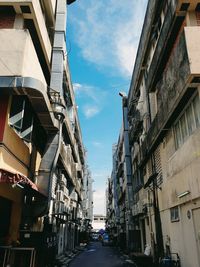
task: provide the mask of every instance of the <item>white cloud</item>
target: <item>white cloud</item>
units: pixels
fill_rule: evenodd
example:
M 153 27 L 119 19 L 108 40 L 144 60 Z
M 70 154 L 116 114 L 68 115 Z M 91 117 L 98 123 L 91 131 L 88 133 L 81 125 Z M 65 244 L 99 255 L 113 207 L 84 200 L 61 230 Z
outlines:
M 96 106 L 85 105 L 83 108 L 83 112 L 86 118 L 88 119 L 95 116 L 96 115 L 100 112 L 100 109 Z
M 74 91 L 76 94 L 77 91 L 81 89 L 82 85 L 78 83 L 74 83 L 73 86 Z
M 97 148 L 100 148 L 104 145 L 102 143 L 97 141 L 93 141 L 92 144 L 93 146 Z
M 74 83 L 73 86 L 77 99 L 81 99 L 84 100 L 80 102 L 84 103 L 82 102 L 86 103 L 81 107 L 81 110 L 86 118 L 88 119 L 91 118 L 99 113 L 102 109 L 104 105 L 106 98 L 107 92 L 104 91 L 97 87 L 91 85 L 76 83 Z
M 74 83 L 73 86 L 75 93 L 77 97 L 86 97 L 92 100 L 96 103 L 98 103 L 102 101 L 102 100 L 106 95 L 105 91 L 103 91 L 99 88 L 91 85 L 76 83 Z
M 128 0 L 119 1 L 113 0 L 107 0 L 97 1 L 90 0 L 82 2 L 80 0 L 77 5 L 78 9 L 72 16 L 75 38 L 81 50 L 82 56 L 88 61 L 94 64 L 102 69 L 108 67 L 112 70 L 125 77 L 129 77 L 131 76 L 139 38 L 143 21 L 143 18 L 146 6 L 147 0 L 142 0 L 138 1 Z

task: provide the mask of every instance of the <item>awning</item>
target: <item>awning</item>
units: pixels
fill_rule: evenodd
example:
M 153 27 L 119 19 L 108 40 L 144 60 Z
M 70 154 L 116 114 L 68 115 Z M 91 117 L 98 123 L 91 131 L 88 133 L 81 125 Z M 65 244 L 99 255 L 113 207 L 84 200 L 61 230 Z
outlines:
M 0 183 L 17 184 L 23 184 L 28 186 L 34 190 L 37 191 L 39 191 L 36 185 L 29 179 L 25 176 L 21 174 L 17 173 L 13 173 L 9 171 L 2 169 L 0 169 Z

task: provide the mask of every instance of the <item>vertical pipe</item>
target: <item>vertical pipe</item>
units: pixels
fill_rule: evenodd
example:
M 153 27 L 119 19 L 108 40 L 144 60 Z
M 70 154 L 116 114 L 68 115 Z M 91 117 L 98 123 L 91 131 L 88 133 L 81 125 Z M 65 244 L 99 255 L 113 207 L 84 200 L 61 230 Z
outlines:
M 133 202 L 133 197 L 132 178 L 132 174 L 131 157 L 129 141 L 128 128 L 128 116 L 127 97 L 123 95 L 122 99 L 123 119 L 123 124 L 124 142 L 125 162 L 125 169 L 126 177 L 125 175 L 126 183 L 126 203 L 127 201 L 126 209 L 127 207 L 125 219 L 126 217 L 126 246 L 129 251 L 133 248 L 133 242 L 131 232 L 133 225 L 131 221 L 131 209 Z
M 156 243 L 157 243 L 156 245 L 154 240 L 154 243 L 155 261 L 158 265 L 159 259 L 159 257 L 163 256 L 164 251 L 163 240 L 162 228 L 161 221 L 160 213 L 159 208 L 159 204 L 157 192 L 157 181 L 155 177 L 153 180 L 153 198 L 154 218 L 155 227 Z M 148 90 L 146 86 L 146 82 L 145 83 L 144 81 L 145 90 L 147 105 L 148 114 L 149 120 L 147 132 L 149 129 L 152 121 L 151 114 L 151 110 L 150 103 L 149 94 Z M 150 160 L 151 160 L 152 173 L 156 173 L 155 161 L 155 157 L 154 152 L 152 152 Z M 144 74 L 145 82 L 147 77 L 146 71 Z
M 63 81 L 64 63 L 64 59 L 66 52 L 66 25 L 67 15 L 66 4 L 66 0 L 57 0 L 56 5 L 56 15 L 55 13 L 56 19 L 54 37 L 52 56 L 52 62 L 51 75 L 50 88 L 51 88 L 56 91 L 59 92 L 61 97 L 63 96 Z

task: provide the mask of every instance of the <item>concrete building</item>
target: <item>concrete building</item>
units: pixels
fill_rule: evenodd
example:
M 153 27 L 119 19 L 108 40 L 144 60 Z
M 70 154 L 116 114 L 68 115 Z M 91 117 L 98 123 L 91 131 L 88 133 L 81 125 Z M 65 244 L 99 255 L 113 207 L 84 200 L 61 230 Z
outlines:
M 108 178 L 107 182 L 106 195 L 106 224 L 105 228 L 112 234 L 113 234 L 115 225 L 114 223 L 115 219 L 114 199 L 113 194 L 113 182 L 112 178 Z
M 112 237 L 116 245 L 118 243 L 120 244 L 120 233 L 122 234 L 121 235 L 125 235 L 123 229 L 122 225 L 120 223 L 120 209 L 121 207 L 119 199 L 120 194 L 119 193 L 121 189 L 120 187 L 119 180 L 117 174 L 118 174 L 117 169 L 117 152 L 118 144 L 113 144 L 112 148 L 113 166 L 112 172 L 110 178 L 108 178 L 107 190 L 106 199 L 106 228 L 109 233 Z M 123 218 L 124 220 L 124 215 Z
M 122 96 L 122 101 L 123 123 L 117 144 L 113 145 L 113 168 L 112 172 L 111 177 L 108 182 L 107 195 L 107 227 L 111 235 L 115 237 L 115 241 L 119 244 L 122 249 L 126 249 L 126 251 L 133 251 L 134 247 L 134 241 L 135 231 L 132 217 L 133 195 L 132 172 L 131 160 L 129 140 L 128 115 L 127 96 L 119 94 Z
M 129 122 L 130 128 L 129 132 L 132 160 L 134 192 L 134 204 L 132 210 L 134 223 L 140 234 L 137 240 L 137 251 L 144 251 L 146 243 L 151 247 L 151 252 L 156 262 L 165 255 L 170 256 L 175 260 L 180 257 L 181 267 L 194 267 L 200 265 L 200 254 L 199 237 L 200 215 L 199 161 L 198 146 L 200 139 L 199 121 L 200 117 L 199 82 L 200 69 L 199 58 L 200 53 L 199 36 L 200 31 L 199 17 L 200 5 L 199 1 L 157 1 L 149 0 L 135 64 L 128 98 L 129 112 Z
M 14 266 L 21 266 L 33 266 L 44 266 L 52 264 L 55 255 L 61 255 L 67 250 L 73 250 L 78 243 L 81 222 L 83 218 L 82 205 L 83 196 L 82 191 L 85 160 L 85 155 L 69 69 L 66 50 L 66 5 L 72 4 L 73 0 L 38 0 L 24 1 L 14 0 L 6 1 L 0 0 L 0 7 L 0 185 L 0 240 L 1 250 L 0 265 L 6 267 L 8 263 Z M 8 247 L 16 244 L 21 247 Z M 45 257 L 47 252 L 50 257 Z M 4 258 L 3 254 L 9 256 Z
M 99 214 L 94 214 L 92 224 L 92 231 L 97 232 L 102 229 L 105 229 L 106 217 L 105 215 Z
M 131 153 L 132 167 L 133 202 L 131 216 L 134 232 L 133 251 L 139 255 L 149 248 L 155 263 L 159 262 L 161 258 L 170 257 L 176 262 L 180 261 L 182 267 L 193 267 L 200 266 L 200 244 L 199 240 L 200 218 L 200 173 L 199 169 L 200 161 L 198 147 L 200 140 L 200 101 L 199 97 L 200 91 L 200 64 L 199 60 L 200 54 L 199 36 L 200 30 L 199 24 L 200 12 L 200 1 L 163 1 L 149 0 L 137 54 L 127 101 L 128 101 L 129 139 Z M 121 158 L 120 153 L 122 154 L 119 140 L 116 157 Z M 124 222 L 120 221 L 120 227 L 124 227 Z M 118 199 L 120 199 L 121 192 L 118 192 Z M 118 159 L 115 165 L 120 165 Z M 124 211 L 128 204 L 125 202 Z M 122 172 L 124 160 L 122 160 Z
M 117 239 L 118 243 L 122 249 L 129 248 L 127 247 L 128 235 L 128 231 L 126 223 L 129 219 L 126 207 L 127 202 L 126 199 L 127 192 L 126 179 L 125 160 L 124 137 L 124 132 L 122 126 L 120 133 L 117 145 L 113 146 L 113 168 L 110 181 L 108 184 L 108 193 L 107 200 L 108 198 L 109 207 L 107 210 L 108 227 L 112 235 L 117 235 Z
M 82 203 L 83 215 L 84 220 L 82 222 L 82 230 L 83 232 L 88 234 L 88 236 L 90 232 L 92 227 L 93 215 L 93 180 L 88 166 L 86 164 L 85 166 L 84 176 L 83 187 L 83 199 Z

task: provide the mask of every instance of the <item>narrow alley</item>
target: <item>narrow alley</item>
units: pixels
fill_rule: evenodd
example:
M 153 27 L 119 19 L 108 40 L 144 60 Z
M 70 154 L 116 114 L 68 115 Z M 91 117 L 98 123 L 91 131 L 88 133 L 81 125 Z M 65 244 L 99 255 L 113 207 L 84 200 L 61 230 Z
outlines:
M 200 0 L 99 0 L 0 0 L 0 267 L 200 267 Z
M 92 242 L 89 246 L 70 263 L 69 267 L 78 267 L 82 266 L 87 267 L 127 267 L 131 266 L 136 267 L 136 265 L 132 263 L 133 264 L 129 263 L 129 260 L 115 248 L 108 246 L 102 246 L 101 242 Z
M 83 252 L 73 260 L 69 266 L 72 267 L 77 267 L 81 266 L 88 267 L 103 267 L 101 266 L 108 267 L 119 267 L 124 266 L 124 260 L 121 258 L 119 253 L 113 248 L 108 246 L 104 246 L 99 242 L 92 242 L 85 250 L 84 252 Z

